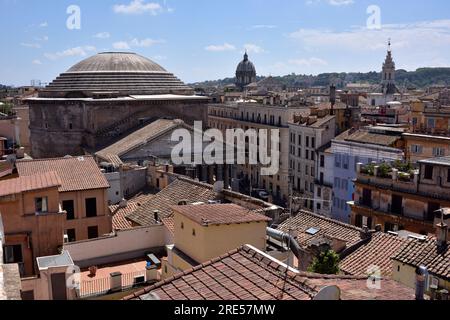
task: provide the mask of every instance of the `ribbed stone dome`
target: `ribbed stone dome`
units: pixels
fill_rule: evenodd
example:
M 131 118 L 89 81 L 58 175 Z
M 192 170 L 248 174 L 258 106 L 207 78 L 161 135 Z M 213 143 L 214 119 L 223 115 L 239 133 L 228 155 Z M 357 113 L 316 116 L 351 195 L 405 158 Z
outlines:
M 106 52 L 104 53 L 100 53 L 82 61 L 75 65 L 67 71 L 67 73 L 76 72 L 167 72 L 166 70 L 156 63 L 146 58 L 134 53 L 112 52 Z
M 247 72 L 255 73 L 256 75 L 256 69 L 253 63 L 249 60 L 248 61 L 248 56 L 249 55 L 245 54 L 244 59 L 238 64 L 237 68 L 236 73 Z
M 42 91 L 39 96 L 47 98 L 71 98 L 92 97 L 102 93 L 109 93 L 115 96 L 170 94 L 174 94 L 189 95 L 193 94 L 193 90 L 172 74 L 156 63 L 146 58 L 134 53 L 112 52 L 106 52 L 97 54 L 78 63 L 59 76 Z

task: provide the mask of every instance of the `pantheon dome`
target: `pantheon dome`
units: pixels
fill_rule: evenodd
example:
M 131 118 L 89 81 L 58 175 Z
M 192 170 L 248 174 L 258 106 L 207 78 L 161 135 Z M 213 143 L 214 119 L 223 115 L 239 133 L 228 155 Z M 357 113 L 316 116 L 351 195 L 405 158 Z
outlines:
M 193 90 L 172 74 L 156 63 L 146 58 L 134 53 L 116 52 L 105 52 L 97 54 L 78 63 L 65 72 L 61 74 L 40 93 L 40 97 L 49 98 L 76 98 L 91 97 L 103 93 L 109 93 L 118 96 L 170 94 L 193 95 Z

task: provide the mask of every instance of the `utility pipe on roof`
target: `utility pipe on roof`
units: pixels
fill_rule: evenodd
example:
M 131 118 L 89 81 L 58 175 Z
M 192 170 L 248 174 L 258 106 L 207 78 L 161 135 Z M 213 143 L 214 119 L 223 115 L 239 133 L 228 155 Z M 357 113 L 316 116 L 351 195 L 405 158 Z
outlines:
M 270 237 L 282 242 L 282 243 L 286 244 L 296 257 L 300 260 L 303 258 L 303 253 L 306 253 L 300 246 L 296 240 L 290 235 L 282 231 L 270 228 L 267 228 L 267 235 Z

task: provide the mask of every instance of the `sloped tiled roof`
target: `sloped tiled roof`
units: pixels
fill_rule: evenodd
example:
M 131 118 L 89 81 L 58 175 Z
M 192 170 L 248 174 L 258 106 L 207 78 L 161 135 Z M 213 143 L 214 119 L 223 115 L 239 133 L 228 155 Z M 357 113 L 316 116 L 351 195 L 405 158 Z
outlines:
M 104 149 L 97 152 L 96 155 L 104 160 L 109 160 L 115 157 L 119 157 L 132 150 L 146 143 L 163 134 L 184 124 L 182 120 L 173 120 L 159 119 L 144 127 L 145 128 L 140 129 L 135 132 L 128 135 L 122 139 L 115 143 L 109 146 Z
M 174 217 L 172 216 L 171 216 L 161 219 L 163 224 L 165 225 L 169 232 L 173 235 L 174 235 L 175 229 Z
M 15 194 L 23 192 L 50 188 L 53 187 L 58 187 L 61 185 L 61 181 L 58 175 L 54 172 L 46 172 L 44 173 L 38 174 L 30 176 L 26 176 L 0 181 L 0 196 Z
M 51 159 L 33 160 L 18 161 L 16 164 L 19 176 L 28 176 L 53 171 L 57 173 L 61 181 L 60 192 L 81 191 L 95 189 L 105 189 L 110 187 L 110 186 L 105 177 L 101 172 L 92 156 L 83 156 L 82 157 L 58 158 Z
M 142 206 L 126 217 L 127 219 L 141 226 L 148 226 L 156 224 L 153 213 L 154 210 L 158 210 L 161 219 L 165 218 L 171 215 L 172 211 L 171 206 L 177 205 L 181 200 L 185 200 L 189 203 L 202 202 L 208 202 L 208 200 L 215 200 L 216 195 L 211 186 L 205 184 L 181 180 L 177 179 L 164 189 L 155 195 L 149 200 L 141 205 Z
M 271 220 L 270 218 L 235 204 L 214 204 L 212 205 L 196 205 L 172 206 L 172 209 L 191 220 L 203 226 L 228 224 L 235 224 L 255 222 L 267 222 Z
M 158 283 L 125 298 L 125 300 L 144 300 L 151 299 L 148 293 L 161 300 L 312 300 L 323 287 L 336 284 L 341 290 L 341 300 L 414 300 L 414 291 L 399 283 L 389 280 L 383 280 L 382 290 L 367 289 L 367 277 L 359 276 L 330 276 L 307 273 L 302 273 L 290 268 L 286 271 L 286 266 L 279 261 L 248 245 L 246 245 L 238 249 Z
M 306 211 L 300 211 L 296 216 L 288 219 L 279 225 L 277 229 L 287 233 L 290 231 L 294 231 L 296 237 L 299 244 L 304 247 L 308 247 L 312 240 L 325 236 L 339 239 L 347 242 L 347 247 L 354 245 L 361 240 L 361 235 L 362 229 L 331 219 Z M 314 228 L 319 231 L 313 235 L 306 232 L 309 228 Z
M 154 195 L 140 195 L 128 200 L 126 208 L 120 208 L 119 204 L 109 206 L 110 210 L 113 214 L 112 221 L 112 225 L 114 230 L 127 230 L 133 228 L 132 223 L 126 219 L 126 216 L 132 213 L 138 209 L 141 205 L 150 199 Z
M 376 266 L 380 268 L 383 277 L 392 277 L 392 264 L 391 257 L 397 253 L 402 246 L 406 244 L 408 240 L 395 236 L 379 232 L 372 235 L 372 237 L 370 241 L 360 247 L 341 261 L 339 266 L 341 271 L 347 274 L 354 275 L 366 275 L 370 266 Z
M 415 267 L 423 265 L 427 267 L 429 273 L 450 281 L 450 249 L 449 251 L 450 244 L 447 244 L 447 246 L 438 248 L 436 239 L 428 239 L 427 241 L 423 242 L 416 240 L 409 242 L 404 246 L 394 255 L 393 259 L 402 263 Z

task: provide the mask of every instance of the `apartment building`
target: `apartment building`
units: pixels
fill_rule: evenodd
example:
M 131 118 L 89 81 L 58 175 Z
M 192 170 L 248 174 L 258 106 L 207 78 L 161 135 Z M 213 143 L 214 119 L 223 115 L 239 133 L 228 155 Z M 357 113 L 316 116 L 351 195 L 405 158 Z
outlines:
M 399 162 L 365 165 L 358 164 L 358 175 L 356 181 L 355 201 L 350 203 L 352 211 L 352 224 L 359 226 L 366 225 L 370 228 L 380 224 L 386 232 L 393 231 L 405 230 L 426 235 L 430 233 L 435 234 L 435 226 L 440 219 L 439 209 L 450 207 L 450 156 L 419 161 L 419 169 L 415 169 L 409 164 Z
M 61 207 L 58 189 L 63 184 L 56 172 L 46 172 L 38 174 L 0 181 L 0 216 L 3 225 L 4 239 L 3 248 L 5 263 L 10 264 L 14 263 L 19 265 L 20 276 L 25 277 L 35 275 L 37 271 L 36 261 L 37 257 L 57 254 L 63 243 L 65 213 Z
M 291 172 L 293 190 L 296 195 L 296 199 L 300 209 L 306 208 L 312 211 L 320 211 L 324 205 L 322 190 L 325 180 L 325 172 L 318 169 L 321 165 L 325 166 L 325 158 L 319 156 L 319 151 L 325 146 L 331 142 L 335 135 L 336 129 L 336 117 L 329 114 L 329 110 L 320 110 L 316 108 L 311 108 L 310 116 L 304 117 L 294 117 L 293 122 L 289 123 L 289 139 L 290 145 L 289 160 Z
M 309 114 L 309 109 L 306 105 L 298 106 L 290 106 L 283 104 L 283 101 L 277 101 L 271 99 L 261 103 L 253 102 L 229 104 L 213 104 L 209 106 L 208 127 L 221 130 L 225 134 L 226 129 L 242 129 L 245 131 L 249 129 L 254 129 L 259 132 L 262 129 L 267 129 L 270 136 L 271 130 L 279 130 L 280 134 L 280 143 L 279 147 L 280 155 L 280 168 L 278 174 L 271 176 L 260 176 L 260 165 L 243 165 L 237 166 L 237 178 L 242 181 L 240 192 L 248 193 L 252 190 L 257 189 L 264 189 L 273 195 L 274 203 L 286 204 L 289 196 L 289 143 L 289 122 L 293 119 L 295 115 L 305 115 Z
M 353 180 L 357 177 L 357 164 L 360 163 L 366 164 L 374 162 L 402 160 L 404 155 L 401 137 L 403 129 L 394 128 L 379 126 L 372 127 L 365 127 L 357 130 L 353 129 L 347 131 L 332 140 L 331 152 L 334 156 L 332 218 L 346 223 L 350 222 L 351 214 L 351 210 L 347 202 L 353 200 L 354 188 Z
M 107 190 L 110 187 L 105 177 L 98 167 L 93 157 L 89 156 L 82 156 L 80 157 L 71 157 L 48 159 L 25 161 L 18 161 L 16 165 L 19 177 L 23 177 L 50 172 L 56 172 L 60 179 L 61 183 L 58 189 L 59 195 L 59 200 L 62 210 L 66 212 L 64 224 L 64 231 L 66 235 L 66 241 L 70 242 L 96 238 L 102 235 L 109 234 L 112 230 L 112 220 L 108 205 L 108 199 Z
M 249 244 L 261 250 L 266 250 L 266 232 L 267 224 L 271 219 L 258 213 L 234 204 L 200 205 L 181 205 L 172 207 L 173 211 L 174 244 L 167 246 L 168 257 L 162 263 L 162 277 L 165 279 L 201 264 L 245 244 Z

